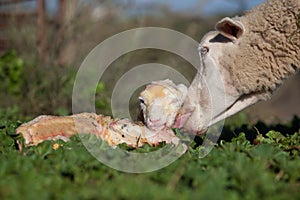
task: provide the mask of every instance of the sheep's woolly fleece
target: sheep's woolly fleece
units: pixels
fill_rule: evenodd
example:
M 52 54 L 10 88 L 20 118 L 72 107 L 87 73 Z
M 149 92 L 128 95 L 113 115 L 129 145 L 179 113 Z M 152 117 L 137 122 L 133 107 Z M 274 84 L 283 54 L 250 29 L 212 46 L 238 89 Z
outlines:
M 222 65 L 228 69 L 234 82 L 235 87 L 239 92 L 244 94 L 255 93 L 259 93 L 268 96 L 290 75 L 300 69 L 300 27 L 299 23 L 300 13 L 300 0 L 268 0 L 268 1 L 254 8 L 252 11 L 246 12 L 244 16 L 235 18 L 244 25 L 245 29 L 244 35 L 239 40 L 238 46 L 232 46 L 227 49 L 225 55 L 221 61 Z

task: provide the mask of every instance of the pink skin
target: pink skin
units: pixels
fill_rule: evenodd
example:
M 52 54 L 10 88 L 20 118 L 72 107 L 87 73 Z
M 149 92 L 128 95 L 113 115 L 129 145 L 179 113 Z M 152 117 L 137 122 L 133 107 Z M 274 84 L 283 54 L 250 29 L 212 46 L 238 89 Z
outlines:
M 178 115 L 176 116 L 175 121 L 172 127 L 173 128 L 182 128 L 188 119 L 191 115 L 191 113 L 186 113 L 188 114 Z

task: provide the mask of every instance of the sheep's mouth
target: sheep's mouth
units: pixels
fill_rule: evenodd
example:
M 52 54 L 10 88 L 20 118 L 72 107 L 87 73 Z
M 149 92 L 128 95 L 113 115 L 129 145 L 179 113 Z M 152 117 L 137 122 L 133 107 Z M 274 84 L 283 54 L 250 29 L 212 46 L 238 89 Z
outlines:
M 189 120 L 193 120 L 195 119 L 191 119 L 196 111 L 197 110 L 191 110 L 187 112 L 183 113 L 181 112 L 182 108 L 177 115 L 173 124 L 172 128 L 182 128 L 187 131 L 193 131 L 190 133 L 198 134 L 202 134 L 206 132 L 208 128 L 209 127 L 217 123 L 218 122 L 223 120 L 233 115 L 247 107 L 257 102 L 264 93 L 258 92 L 252 92 L 254 93 L 242 95 L 236 99 L 233 103 L 226 107 L 226 105 L 222 105 L 224 106 L 224 110 L 218 113 L 213 116 L 210 115 L 210 116 L 206 113 L 200 114 L 202 113 L 196 113 L 203 116 L 203 118 L 196 122 L 199 126 L 197 125 L 191 129 L 189 122 Z

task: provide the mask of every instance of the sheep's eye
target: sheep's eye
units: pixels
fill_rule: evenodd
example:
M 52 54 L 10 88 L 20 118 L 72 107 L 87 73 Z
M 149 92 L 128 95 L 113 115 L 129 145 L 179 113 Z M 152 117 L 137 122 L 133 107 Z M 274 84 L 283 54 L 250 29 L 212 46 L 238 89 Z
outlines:
M 143 98 L 139 97 L 139 100 L 141 104 L 145 104 L 145 102 Z
M 205 55 L 209 52 L 209 48 L 206 46 L 202 46 L 200 50 L 201 55 Z

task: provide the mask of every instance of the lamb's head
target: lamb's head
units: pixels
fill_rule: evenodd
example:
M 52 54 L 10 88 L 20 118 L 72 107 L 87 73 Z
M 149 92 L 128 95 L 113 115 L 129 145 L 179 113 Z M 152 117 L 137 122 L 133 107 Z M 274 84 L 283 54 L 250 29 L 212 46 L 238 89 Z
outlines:
M 168 80 L 161 81 L 157 81 L 153 82 L 147 86 L 145 90 L 141 92 L 139 97 L 141 114 L 143 118 L 144 122 L 147 126 L 149 128 L 153 130 L 160 130 L 166 127 L 170 127 L 173 125 L 176 116 L 183 103 L 186 96 L 187 90 L 186 86 L 182 84 L 175 85 L 172 81 Z

